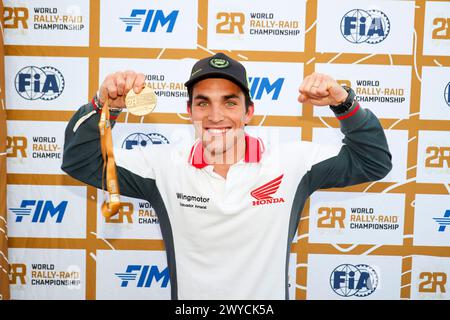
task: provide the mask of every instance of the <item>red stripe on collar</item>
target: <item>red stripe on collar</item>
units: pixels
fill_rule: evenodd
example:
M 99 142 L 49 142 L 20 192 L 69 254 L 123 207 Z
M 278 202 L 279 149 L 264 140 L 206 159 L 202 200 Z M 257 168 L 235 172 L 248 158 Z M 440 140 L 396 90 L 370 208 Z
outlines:
M 244 162 L 249 163 L 256 163 L 260 162 L 263 153 L 265 148 L 263 143 L 261 139 L 253 137 L 245 133 L 245 142 L 246 146 L 245 151 Z M 209 166 L 204 157 L 204 151 L 203 146 L 200 140 L 197 140 L 195 144 L 192 146 L 189 157 L 189 163 L 199 169 Z
M 201 140 L 197 140 L 195 144 L 192 146 L 190 154 L 189 161 L 193 166 L 199 169 L 201 169 L 207 166 L 208 164 L 204 158 L 203 146 L 202 145 Z

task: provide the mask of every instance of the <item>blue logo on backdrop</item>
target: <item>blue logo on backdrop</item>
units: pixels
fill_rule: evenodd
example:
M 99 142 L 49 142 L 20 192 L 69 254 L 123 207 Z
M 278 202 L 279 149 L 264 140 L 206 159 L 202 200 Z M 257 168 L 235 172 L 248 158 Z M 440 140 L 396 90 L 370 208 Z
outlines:
M 444 232 L 447 226 L 450 226 L 450 209 L 448 210 L 446 210 L 443 217 L 442 218 L 438 217 L 433 218 L 439 225 L 438 232 Z
M 353 9 L 345 14 L 341 21 L 340 29 L 342 34 L 346 40 L 352 43 L 363 43 L 376 44 L 383 41 L 388 36 L 390 29 L 390 22 L 387 16 L 382 11 L 376 10 L 371 10 Z
M 130 281 L 138 280 L 136 286 L 139 288 L 145 287 L 147 288 L 151 286 L 153 281 L 160 282 L 160 288 L 166 288 L 170 280 L 169 271 L 167 267 L 160 271 L 157 265 L 151 265 L 153 266 L 145 265 L 128 265 L 125 273 L 116 273 L 114 274 L 122 280 L 121 287 L 127 287 Z
M 343 297 L 351 297 L 349 296 L 364 297 L 370 295 L 375 291 L 378 285 L 378 276 L 375 270 L 370 266 L 363 264 L 356 265 L 346 264 L 342 264 L 333 270 L 330 277 L 330 281 L 331 289 L 337 294 Z
M 166 16 L 162 10 L 156 10 L 136 9 L 132 9 L 131 13 L 129 17 L 120 17 L 119 19 L 123 21 L 126 25 L 126 32 L 131 32 L 133 29 L 133 27 L 139 27 L 142 23 L 144 21 L 141 32 L 156 32 L 159 24 L 159 29 L 160 29 L 167 25 L 165 32 L 172 33 L 174 27 L 178 16 L 179 10 L 173 10 Z
M 444 97 L 445 101 L 450 108 L 450 81 L 446 86 L 444 90 Z
M 62 221 L 67 207 L 68 201 L 61 201 L 56 207 L 53 201 L 47 200 L 23 200 L 19 208 L 9 208 L 9 210 L 16 214 L 16 218 L 15 222 L 19 223 L 23 221 L 23 218 L 32 215 L 32 223 L 45 223 L 48 216 L 52 217 L 52 218 L 56 217 L 56 223 L 61 223 Z
M 39 99 L 46 100 L 54 100 L 60 96 L 65 86 L 64 78 L 61 72 L 56 68 L 49 66 L 40 67 L 32 66 L 27 66 L 20 70 L 15 77 L 15 86 L 16 90 L 21 97 L 27 100 L 35 100 Z
M 249 82 L 250 94 L 253 100 L 260 100 L 263 96 L 263 94 L 271 95 L 271 100 L 278 100 L 285 78 L 279 78 L 272 82 L 268 77 L 248 77 Z
M 126 137 L 122 144 L 122 148 L 125 149 L 130 150 L 136 147 L 144 148 L 149 145 L 169 144 L 169 140 L 164 136 L 158 133 L 151 133 L 147 134 L 143 133 L 133 133 Z

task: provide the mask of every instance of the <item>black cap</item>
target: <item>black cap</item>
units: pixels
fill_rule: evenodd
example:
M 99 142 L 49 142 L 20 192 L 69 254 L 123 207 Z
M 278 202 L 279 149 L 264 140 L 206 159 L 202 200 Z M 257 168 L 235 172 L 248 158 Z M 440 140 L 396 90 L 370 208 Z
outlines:
M 189 88 L 199 81 L 209 78 L 223 78 L 231 81 L 240 86 L 245 93 L 249 94 L 248 81 L 245 67 L 239 62 L 229 57 L 223 53 L 218 53 L 210 57 L 199 60 L 194 65 L 191 72 L 190 79 L 184 85 Z

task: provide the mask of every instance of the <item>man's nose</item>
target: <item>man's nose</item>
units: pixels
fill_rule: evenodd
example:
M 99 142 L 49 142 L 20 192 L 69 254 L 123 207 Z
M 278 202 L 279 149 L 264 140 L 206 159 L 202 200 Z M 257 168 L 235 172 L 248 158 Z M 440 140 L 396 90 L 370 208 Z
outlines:
M 220 106 L 214 105 L 210 108 L 210 111 L 208 115 L 208 120 L 212 122 L 219 122 L 223 120 L 224 118 L 224 116 Z

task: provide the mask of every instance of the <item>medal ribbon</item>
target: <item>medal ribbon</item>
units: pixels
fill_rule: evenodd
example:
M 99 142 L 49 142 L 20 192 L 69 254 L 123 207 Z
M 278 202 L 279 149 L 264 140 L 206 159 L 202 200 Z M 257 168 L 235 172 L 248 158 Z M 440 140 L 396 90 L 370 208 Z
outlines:
M 107 218 L 111 217 L 118 213 L 121 204 L 120 201 L 120 195 L 119 186 L 117 178 L 117 172 L 114 158 L 112 137 L 109 105 L 107 100 L 102 109 L 100 120 L 98 125 L 100 133 L 101 150 L 103 159 L 102 178 L 102 188 L 105 198 L 101 208 L 102 215 Z M 106 196 L 104 188 L 105 175 L 106 173 L 106 185 L 109 196 L 109 202 L 106 201 Z

